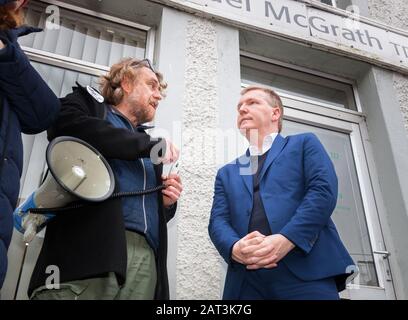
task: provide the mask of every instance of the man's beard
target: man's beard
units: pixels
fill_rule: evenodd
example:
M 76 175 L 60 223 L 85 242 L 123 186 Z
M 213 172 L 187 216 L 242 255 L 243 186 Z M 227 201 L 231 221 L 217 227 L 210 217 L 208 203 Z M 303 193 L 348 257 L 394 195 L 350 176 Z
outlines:
M 152 121 L 153 120 L 153 116 L 149 110 L 149 109 L 151 106 L 147 107 L 139 107 L 132 109 L 132 115 L 136 118 L 137 122 L 137 124 L 140 124 Z

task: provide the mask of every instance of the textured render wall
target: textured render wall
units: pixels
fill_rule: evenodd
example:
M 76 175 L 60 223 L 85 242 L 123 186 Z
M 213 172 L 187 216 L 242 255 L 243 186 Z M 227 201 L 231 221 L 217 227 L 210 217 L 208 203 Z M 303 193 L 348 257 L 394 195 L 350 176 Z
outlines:
M 369 11 L 372 18 L 384 22 L 389 25 L 403 29 L 408 30 L 408 0 L 368 0 Z M 399 74 L 395 73 L 394 78 L 394 86 L 398 95 L 398 100 L 399 100 L 406 130 L 408 137 L 408 76 L 403 76 Z
M 394 85 L 397 91 L 398 95 L 398 99 L 400 103 L 402 115 L 403 115 L 405 127 L 406 128 L 407 136 L 408 138 L 408 76 L 403 76 L 395 73 L 394 78 Z
M 182 175 L 184 183 L 183 197 L 178 210 L 178 226 L 177 279 L 177 299 L 219 299 L 221 278 L 220 268 L 218 255 L 209 239 L 207 228 L 212 201 L 214 178 L 216 173 L 214 133 L 218 123 L 217 70 L 218 55 L 217 50 L 217 33 L 215 25 L 210 21 L 192 16 L 187 25 L 186 50 L 186 66 L 185 79 L 186 89 L 183 106 L 182 125 L 183 130 L 182 159 Z
M 370 16 L 375 19 L 384 22 L 389 25 L 403 29 L 408 30 L 408 2 L 405 0 L 368 0 L 368 4 Z

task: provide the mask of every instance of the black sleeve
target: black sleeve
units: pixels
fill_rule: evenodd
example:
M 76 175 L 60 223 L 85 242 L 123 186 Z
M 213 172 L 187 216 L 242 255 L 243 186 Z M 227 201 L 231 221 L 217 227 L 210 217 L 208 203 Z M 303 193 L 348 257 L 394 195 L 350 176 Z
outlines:
M 163 208 L 164 214 L 165 214 L 166 222 L 168 222 L 174 217 L 177 207 L 177 202 L 176 202 L 168 208 Z
M 105 158 L 113 158 L 125 160 L 132 160 L 144 157 L 150 157 L 150 150 L 157 144 L 162 147 L 161 152 L 165 152 L 165 140 L 161 138 L 152 138 L 147 134 L 143 132 L 132 132 L 126 129 L 116 128 L 109 122 L 97 116 L 94 108 L 105 108 L 104 104 L 94 104 L 92 100 L 85 98 L 77 91 L 61 99 L 61 110 L 57 120 L 53 127 L 48 132 L 48 139 L 51 140 L 56 137 L 61 136 L 72 136 L 81 139 L 95 147 Z

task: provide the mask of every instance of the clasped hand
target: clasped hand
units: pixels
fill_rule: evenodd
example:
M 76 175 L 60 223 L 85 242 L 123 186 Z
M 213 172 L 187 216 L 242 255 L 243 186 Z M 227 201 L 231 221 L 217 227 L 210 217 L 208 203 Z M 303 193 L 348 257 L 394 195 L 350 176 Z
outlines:
M 293 243 L 281 234 L 277 234 L 266 236 L 257 231 L 254 231 L 244 237 L 234 244 L 232 252 L 232 258 L 236 261 L 247 266 L 247 269 L 254 270 L 264 268 L 273 268 L 277 266 L 278 262 L 288 254 L 295 246 Z

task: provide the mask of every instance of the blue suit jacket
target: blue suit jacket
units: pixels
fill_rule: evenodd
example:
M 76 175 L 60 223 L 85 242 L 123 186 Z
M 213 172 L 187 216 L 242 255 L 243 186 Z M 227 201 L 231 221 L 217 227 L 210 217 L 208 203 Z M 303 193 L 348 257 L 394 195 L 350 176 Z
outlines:
M 331 160 L 318 139 L 314 134 L 306 133 L 283 138 L 280 134 L 276 137 L 264 163 L 260 177 L 260 194 L 273 235 L 280 232 L 297 246 L 279 263 L 284 263 L 299 278 L 306 281 L 315 280 L 335 276 L 339 291 L 344 289 L 348 271 L 354 264 L 350 256 L 341 241 L 335 226 L 330 217 L 336 205 L 337 199 L 337 177 Z M 209 226 L 209 234 L 215 246 L 228 265 L 224 294 L 224 299 L 237 299 L 246 270 L 244 266 L 231 260 L 231 253 L 234 243 L 248 234 L 248 226 L 253 204 L 253 176 L 249 174 L 249 152 L 220 169 L 216 177 L 214 197 Z

